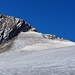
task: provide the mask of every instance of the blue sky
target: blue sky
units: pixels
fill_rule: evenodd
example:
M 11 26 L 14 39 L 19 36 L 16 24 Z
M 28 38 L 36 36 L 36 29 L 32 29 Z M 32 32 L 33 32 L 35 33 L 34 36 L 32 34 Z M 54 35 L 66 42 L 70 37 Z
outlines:
M 60 37 L 62 37 L 68 39 L 72 41 L 75 41 L 75 0 L 7 0 L 9 1 L 5 0 L 1 0 L 0 3 L 0 12 L 1 14 L 5 14 L 8 15 L 13 16 L 24 19 L 26 21 L 36 28 L 39 32 L 46 33 L 54 34 Z

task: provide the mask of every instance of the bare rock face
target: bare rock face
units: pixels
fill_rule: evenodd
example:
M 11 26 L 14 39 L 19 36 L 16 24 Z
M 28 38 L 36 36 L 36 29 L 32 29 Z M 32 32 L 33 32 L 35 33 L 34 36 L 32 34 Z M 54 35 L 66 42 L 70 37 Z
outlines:
M 38 31 L 30 25 L 28 23 L 21 19 L 12 17 L 11 16 L 7 16 L 2 14 L 0 14 L 0 44 L 9 40 L 13 38 L 18 35 L 18 33 L 23 32 L 30 31 L 28 30 L 34 31 Z

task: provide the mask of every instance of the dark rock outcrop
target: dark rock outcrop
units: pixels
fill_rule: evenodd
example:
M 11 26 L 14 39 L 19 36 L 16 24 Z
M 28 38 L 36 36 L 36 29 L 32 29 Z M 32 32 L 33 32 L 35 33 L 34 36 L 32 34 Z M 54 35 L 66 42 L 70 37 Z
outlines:
M 21 19 L 12 17 L 11 16 L 7 16 L 2 14 L 0 14 L 0 44 L 9 40 L 13 38 L 19 34 L 21 32 L 25 32 L 30 30 L 33 31 L 38 31 L 30 25 L 28 23 Z
M 49 34 L 43 34 L 43 37 L 47 39 L 57 40 L 64 41 L 69 41 L 66 39 L 62 38 L 55 36 L 57 35 Z

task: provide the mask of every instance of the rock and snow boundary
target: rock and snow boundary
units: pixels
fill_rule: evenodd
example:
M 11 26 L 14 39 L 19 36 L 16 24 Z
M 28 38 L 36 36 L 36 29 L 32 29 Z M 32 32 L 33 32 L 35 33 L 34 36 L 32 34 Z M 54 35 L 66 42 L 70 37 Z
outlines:
M 0 17 L 0 48 L 4 49 L 3 48 L 4 46 L 6 50 L 7 49 L 9 48 L 12 49 L 21 48 L 25 47 L 27 49 L 28 46 L 30 50 L 31 49 L 34 49 L 35 45 L 36 47 L 40 46 L 40 48 L 44 49 L 44 47 L 43 47 L 44 45 L 46 49 L 51 48 L 57 48 L 70 46 L 75 45 L 75 43 L 72 42 L 68 40 L 61 38 L 58 37 L 54 35 L 50 34 L 44 34 L 37 32 L 36 28 L 33 27 L 29 24 L 23 20 L 18 18 L 13 17 L 1 14 Z M 10 47 L 5 47 L 7 46 L 8 46 Z M 32 44 L 32 48 L 31 46 Z M 13 48 L 10 48 L 11 47 Z
M 9 16 L 4 15 L 0 15 L 0 75 L 75 75 L 75 43 L 68 40 L 63 39 L 51 34 L 44 34 L 37 32 L 37 30 L 26 22 L 25 21 L 18 18 L 16 18 Z

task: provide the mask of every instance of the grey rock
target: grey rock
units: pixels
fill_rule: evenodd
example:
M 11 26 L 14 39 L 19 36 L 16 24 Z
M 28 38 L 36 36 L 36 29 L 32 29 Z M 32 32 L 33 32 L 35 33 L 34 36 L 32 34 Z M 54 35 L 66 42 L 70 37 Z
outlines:
M 28 23 L 21 19 L 9 16 L 1 14 L 0 15 L 0 44 L 9 40 L 13 38 L 19 34 L 21 32 L 25 32 L 30 30 L 33 31 L 38 31 L 30 25 Z
M 55 36 L 57 35 L 49 34 L 43 34 L 43 37 L 47 39 L 57 40 L 62 41 L 69 41 L 66 39 L 62 38 Z

